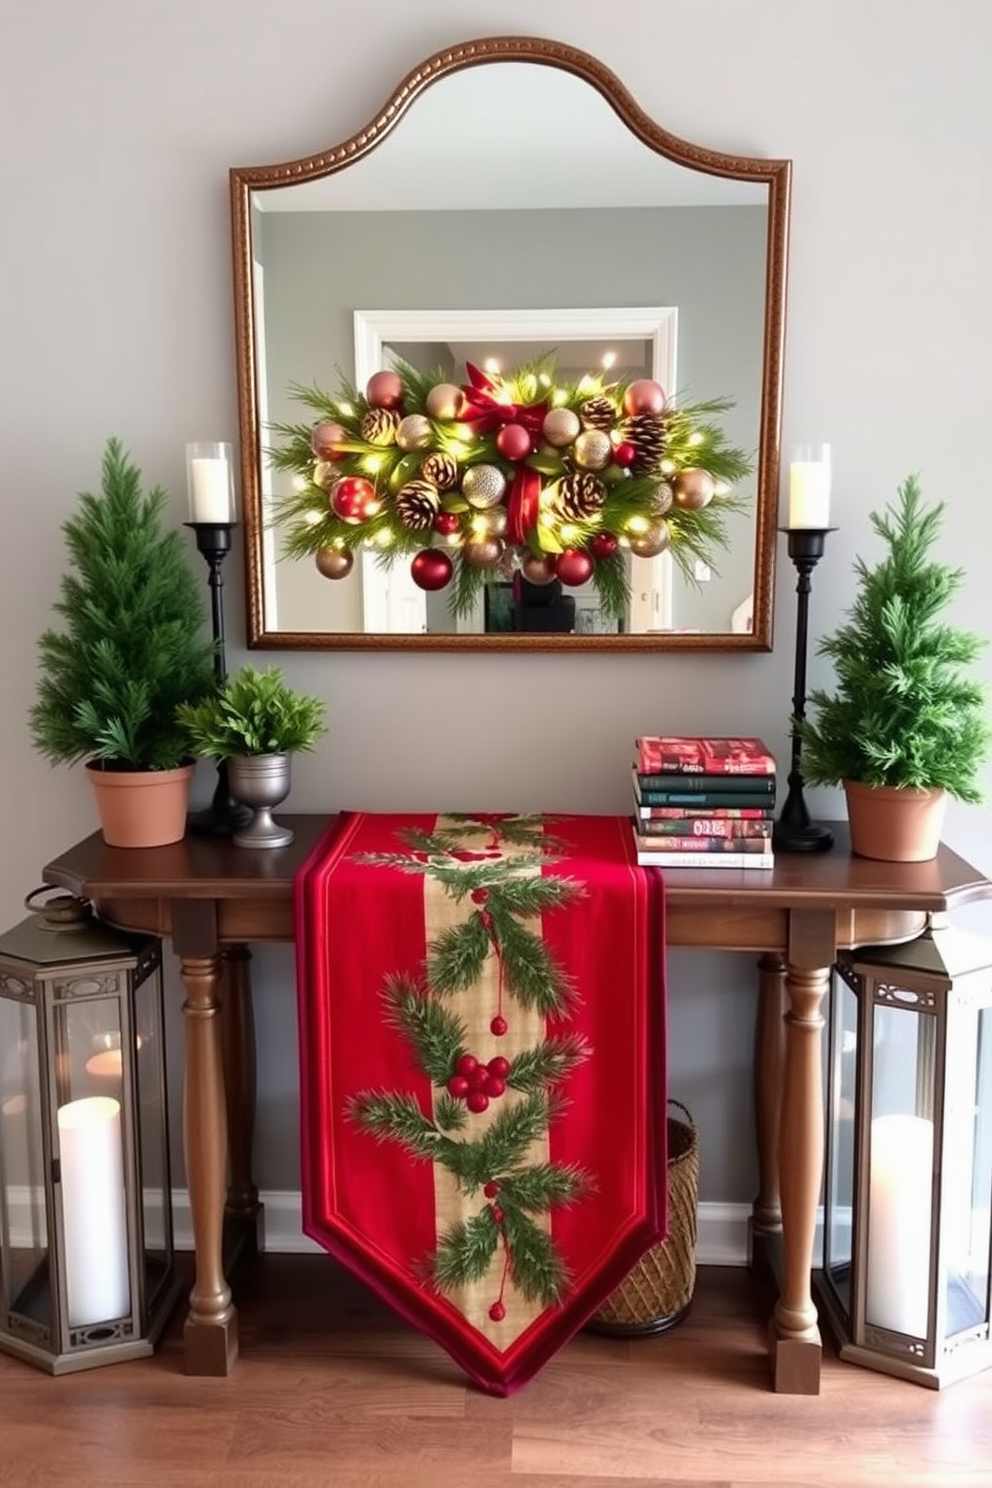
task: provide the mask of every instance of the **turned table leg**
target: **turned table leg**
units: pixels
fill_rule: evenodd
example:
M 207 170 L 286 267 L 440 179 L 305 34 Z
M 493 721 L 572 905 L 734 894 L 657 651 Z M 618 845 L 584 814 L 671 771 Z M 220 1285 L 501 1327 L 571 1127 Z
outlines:
M 221 1047 L 219 989 L 221 977 L 220 954 L 200 956 L 182 954 L 179 971 L 187 994 L 183 1009 L 185 1025 L 185 1061 L 183 1099 L 183 1139 L 195 1253 L 195 1277 L 184 1334 L 186 1372 L 195 1375 L 221 1376 L 230 1373 L 238 1353 L 237 1317 L 223 1270 L 222 1237 L 227 1165 L 227 1123 Z
M 256 1047 L 251 995 L 250 968 L 251 956 L 247 946 L 238 943 L 222 950 L 224 976 L 221 1031 L 228 1126 L 230 1165 L 225 1217 L 233 1248 L 244 1249 L 250 1257 L 257 1256 L 260 1246 L 259 1232 L 262 1212 L 258 1189 L 251 1176 L 256 1104 Z
M 811 1275 L 817 1211 L 822 1176 L 824 1131 L 821 1055 L 823 1020 L 821 1005 L 828 988 L 830 967 L 800 968 L 790 962 L 785 979 L 790 1011 L 786 1015 L 786 1054 L 783 1086 L 779 1156 L 782 1223 L 783 1273 L 780 1298 L 776 1306 L 772 1326 L 772 1359 L 775 1390 L 787 1393 L 819 1394 L 822 1345 L 811 1290 Z
M 783 957 L 777 954 L 766 954 L 759 959 L 759 991 L 755 1035 L 754 1078 L 755 1086 L 755 1116 L 759 1185 L 752 1208 L 751 1225 L 751 1260 L 757 1264 L 768 1260 L 764 1252 L 771 1236 L 780 1236 L 782 1222 L 779 1177 L 780 1118 L 785 1050 L 785 965 Z

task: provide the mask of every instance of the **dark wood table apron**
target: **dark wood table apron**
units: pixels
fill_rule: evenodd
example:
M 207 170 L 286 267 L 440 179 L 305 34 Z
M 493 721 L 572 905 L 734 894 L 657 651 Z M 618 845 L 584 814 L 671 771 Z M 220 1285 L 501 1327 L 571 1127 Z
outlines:
M 668 945 L 757 953 L 759 986 L 755 1047 L 755 1112 L 759 1181 L 751 1222 L 754 1258 L 774 1259 L 780 1294 L 769 1329 L 773 1387 L 782 1392 L 811 1394 L 819 1391 L 821 1342 L 811 1291 L 811 1267 L 823 1161 L 823 1102 L 821 1061 L 823 1003 L 837 949 L 909 939 L 925 928 L 926 915 L 992 896 L 992 883 L 944 845 L 934 860 L 919 864 L 878 863 L 850 855 L 846 825 L 837 825 L 833 852 L 779 857 L 772 871 L 671 869 L 665 873 Z M 256 1246 L 261 1208 L 250 1165 L 255 1113 L 255 1054 L 249 966 L 251 943 L 294 941 L 294 875 L 334 817 L 326 815 L 285 815 L 296 836 L 288 849 L 236 849 L 228 839 L 189 835 L 179 843 L 156 849 L 114 849 L 96 832 L 47 864 L 43 880 L 88 900 L 108 923 L 171 938 L 184 987 L 183 1139 L 195 1253 L 195 1277 L 184 1334 L 186 1371 L 196 1375 L 227 1375 L 238 1357 L 237 1315 L 225 1270 L 225 1232 Z

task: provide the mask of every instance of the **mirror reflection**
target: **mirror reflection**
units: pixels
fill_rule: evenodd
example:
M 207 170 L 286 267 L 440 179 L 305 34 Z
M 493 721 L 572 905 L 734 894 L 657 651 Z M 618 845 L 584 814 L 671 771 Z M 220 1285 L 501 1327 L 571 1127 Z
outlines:
M 232 171 L 238 275 L 238 324 L 250 642 L 283 646 L 576 647 L 756 649 L 770 645 L 772 564 L 775 524 L 787 162 L 731 160 L 676 142 L 640 113 L 615 78 L 583 54 L 541 42 L 475 43 L 470 64 L 451 51 L 420 68 L 395 96 L 410 113 L 383 116 L 352 144 L 295 165 Z M 492 572 L 455 617 L 444 596 L 411 583 L 409 560 L 388 565 L 363 548 L 345 579 L 326 579 L 313 561 L 290 556 L 278 515 L 293 498 L 294 474 L 271 457 L 279 431 L 317 418 L 298 399 L 299 389 L 363 388 L 378 369 L 406 365 L 465 384 L 475 368 L 550 360 L 565 384 L 592 372 L 621 384 L 650 377 L 685 408 L 724 399 L 719 433 L 746 456 L 749 469 L 728 494 L 724 541 L 704 562 L 675 563 L 669 550 L 645 560 L 621 553 L 628 592 L 620 613 L 605 611 L 594 584 L 531 583 L 517 564 Z M 527 60 L 502 60 L 507 46 Z

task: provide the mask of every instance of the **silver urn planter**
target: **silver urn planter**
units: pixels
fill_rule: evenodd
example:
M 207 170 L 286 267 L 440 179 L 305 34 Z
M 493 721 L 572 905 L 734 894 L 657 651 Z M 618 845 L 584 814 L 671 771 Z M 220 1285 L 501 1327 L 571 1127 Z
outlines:
M 293 842 L 293 830 L 274 821 L 271 811 L 287 798 L 291 783 L 291 755 L 287 753 L 232 757 L 228 759 L 228 785 L 235 800 L 253 809 L 253 815 L 248 824 L 234 833 L 232 839 L 234 846 L 252 848 L 284 847 Z

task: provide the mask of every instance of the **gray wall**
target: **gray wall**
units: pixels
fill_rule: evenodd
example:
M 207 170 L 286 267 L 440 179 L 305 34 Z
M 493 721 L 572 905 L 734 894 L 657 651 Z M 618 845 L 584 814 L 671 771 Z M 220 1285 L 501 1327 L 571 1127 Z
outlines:
M 678 396 L 683 403 L 727 396 L 736 404 L 721 421 L 727 440 L 752 453 L 758 445 L 765 260 L 766 213 L 761 207 L 743 206 L 551 211 L 262 213 L 261 248 L 265 274 L 266 369 L 272 420 L 305 422 L 305 410 L 287 395 L 290 384 L 316 385 L 333 394 L 343 373 L 354 377 L 353 310 L 592 308 L 659 305 L 678 308 Z M 716 556 L 721 577 L 698 589 L 678 583 L 675 625 L 706 630 L 730 630 L 730 613 L 750 592 L 753 573 L 753 521 L 747 513 L 728 514 L 728 548 Z M 326 617 L 343 602 L 307 563 L 283 564 L 279 578 L 280 629 L 332 628 Z M 754 500 L 754 480 L 740 482 L 738 495 Z
M 82 770 L 50 769 L 31 749 L 25 721 L 35 685 L 34 639 L 49 620 L 65 559 L 59 528 L 80 490 L 95 487 L 105 437 L 120 434 L 150 479 L 170 488 L 175 522 L 185 519 L 185 441 L 237 437 L 227 173 L 231 165 L 291 159 L 342 140 L 366 123 L 404 73 L 431 52 L 473 34 L 539 31 L 595 53 L 667 129 L 713 147 L 794 159 L 794 175 L 783 443 L 828 439 L 834 448 L 834 533 L 814 579 L 812 638 L 833 627 L 852 598 L 854 554 L 873 552 L 867 513 L 916 470 L 927 494 L 949 500 L 942 554 L 970 570 L 954 618 L 990 635 L 986 570 L 992 534 L 982 435 L 992 402 L 989 160 L 992 138 L 987 71 L 992 48 L 992 9 L 985 0 L 836 0 L 815 7 L 788 0 L 699 0 L 689 7 L 628 0 L 623 13 L 567 0 L 508 0 L 466 12 L 451 0 L 423 0 L 414 11 L 394 0 L 332 16 L 318 0 L 140 3 L 40 1 L 20 8 L 0 50 L 0 152 L 6 204 L 0 244 L 0 435 L 4 534 L 0 555 L 4 850 L 0 863 L 0 913 L 13 924 L 45 861 L 96 825 Z M 293 683 L 327 698 L 331 729 L 316 753 L 295 762 L 293 808 L 431 809 L 459 799 L 484 809 L 627 810 L 629 739 L 644 729 L 763 734 L 785 759 L 793 666 L 795 572 L 779 559 L 775 651 L 754 656 L 488 656 L 272 653 Z M 670 953 L 670 1084 L 701 1124 L 703 1198 L 746 1201 L 754 1190 L 749 1071 L 752 957 Z M 259 1176 L 266 1186 L 292 1186 L 297 1168 L 293 961 L 288 947 L 267 947 L 256 954 L 261 1054 Z M 946 825 L 950 844 L 992 873 L 992 812 L 953 806 Z M 225 574 L 230 664 L 246 659 L 238 555 Z M 531 746 L 524 768 L 507 765 L 521 717 Z M 813 806 L 843 814 L 838 793 L 811 794 Z M 812 659 L 810 682 L 827 678 L 826 662 Z

